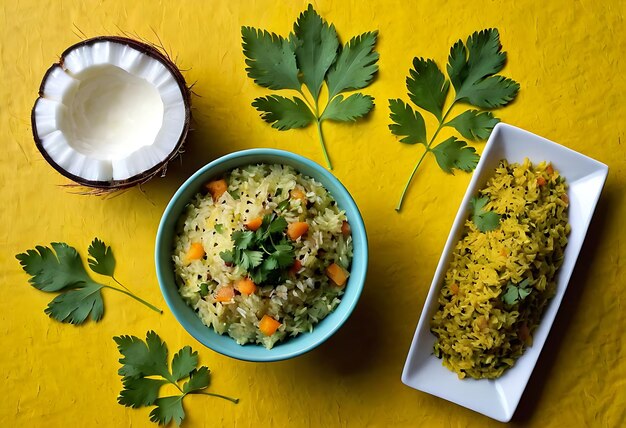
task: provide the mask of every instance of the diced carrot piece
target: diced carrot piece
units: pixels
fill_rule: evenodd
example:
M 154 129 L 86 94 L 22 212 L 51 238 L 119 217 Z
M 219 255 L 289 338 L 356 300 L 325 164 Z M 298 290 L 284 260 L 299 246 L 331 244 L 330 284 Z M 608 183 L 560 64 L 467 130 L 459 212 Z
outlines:
M 187 260 L 189 261 L 201 259 L 205 255 L 205 251 L 203 245 L 200 243 L 192 243 L 186 255 Z
M 546 173 L 551 176 L 552 174 L 553 176 L 554 170 L 554 169 L 550 163 L 546 168 Z
M 459 292 L 459 287 L 457 283 L 452 283 L 449 288 L 450 288 L 450 290 L 453 295 L 457 295 Z
M 261 226 L 263 221 L 262 217 L 258 217 L 253 219 L 252 219 L 245 223 L 244 226 L 248 229 L 252 231 L 254 231 L 258 230 Z
M 521 325 L 519 329 L 518 334 L 519 339 L 523 341 L 527 346 L 532 346 L 532 337 L 529 329 L 528 327 L 525 323 Z
M 344 286 L 348 278 L 347 274 L 344 269 L 335 263 L 333 263 L 326 268 L 326 274 L 337 286 L 342 287 Z
M 482 330 L 484 330 L 488 328 L 488 321 L 482 316 L 481 316 L 477 318 L 477 326 Z
M 272 336 L 281 325 L 281 323 L 275 319 L 265 314 L 259 322 L 259 330 L 266 336 Z
M 211 181 L 205 185 L 212 197 L 213 201 L 217 201 L 228 189 L 228 185 L 224 179 L 217 180 Z
M 291 267 L 289 271 L 289 273 L 293 275 L 297 274 L 300 269 L 302 268 L 302 264 L 300 260 L 296 259 Z
M 227 302 L 234 298 L 234 288 L 231 286 L 223 286 L 218 290 L 215 296 L 215 300 L 218 302 Z
M 347 221 L 343 221 L 341 228 L 341 232 L 344 237 L 346 237 L 350 236 L 351 232 L 351 228 L 348 222 Z
M 248 278 L 243 278 L 245 279 L 238 280 L 235 284 L 235 289 L 237 289 L 240 293 L 245 295 L 249 295 L 253 294 L 256 290 L 256 285 L 252 280 Z
M 305 203 L 307 202 L 307 198 L 305 192 L 297 188 L 295 188 L 290 191 L 290 197 L 293 199 L 297 199 Z
M 565 194 L 562 194 L 560 198 L 561 198 L 561 200 L 567 204 L 569 203 L 569 199 L 568 195 L 564 193 Z
M 303 235 L 307 233 L 309 226 L 306 222 L 295 222 L 289 224 L 287 230 L 287 234 L 291 240 L 296 240 Z
M 537 185 L 541 187 L 547 184 L 547 182 L 545 178 L 541 176 L 540 175 L 537 179 Z

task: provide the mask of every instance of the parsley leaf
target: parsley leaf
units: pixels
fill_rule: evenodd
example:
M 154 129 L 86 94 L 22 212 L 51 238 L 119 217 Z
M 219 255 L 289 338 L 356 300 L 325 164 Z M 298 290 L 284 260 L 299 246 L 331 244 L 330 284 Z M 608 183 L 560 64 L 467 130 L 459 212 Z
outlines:
M 292 99 L 276 95 L 256 98 L 252 104 L 261 114 L 261 118 L 266 122 L 272 125 L 273 128 L 280 130 L 286 130 L 304 127 L 312 123 L 315 118 L 306 104 L 302 99 L 295 97 Z
M 149 416 L 150 420 L 161 425 L 166 425 L 172 421 L 180 426 L 185 416 L 183 398 L 189 394 L 202 394 L 226 399 L 236 404 L 240 400 L 204 391 L 210 384 L 210 372 L 207 366 L 198 367 L 198 353 L 188 346 L 183 347 L 173 357 L 170 371 L 168 361 L 168 347 L 154 331 L 148 331 L 145 342 L 134 336 L 117 336 L 113 338 L 122 357 L 118 360 L 123 366 L 117 371 L 122 378 L 123 388 L 118 397 L 118 403 L 128 407 L 136 408 L 155 405 Z M 169 383 L 173 385 L 182 393 L 174 396 L 159 397 L 160 388 Z M 189 378 L 181 388 L 179 381 Z M 161 378 L 148 377 L 157 376 Z
M 284 217 L 272 213 L 264 216 L 262 223 L 256 232 L 236 230 L 231 236 L 233 243 L 233 249 L 221 252 L 220 256 L 225 263 L 231 263 L 236 265 L 246 272 L 255 283 L 260 284 L 268 282 L 279 282 L 286 269 L 293 265 L 295 258 L 295 253 L 292 243 L 284 236 L 288 225 Z
M 484 208 L 489 201 L 488 197 L 485 196 L 480 198 L 474 197 L 470 200 L 470 204 L 472 211 L 472 215 L 471 220 L 482 233 L 496 229 L 499 225 L 501 217 L 500 215 L 492 211 L 486 211 Z
M 458 103 L 468 103 L 480 108 L 490 108 L 502 107 L 514 99 L 519 89 L 519 84 L 511 80 L 494 74 L 502 70 L 506 61 L 506 54 L 501 52 L 498 29 L 489 29 L 473 33 L 467 40 L 467 45 L 460 40 L 453 45 L 450 51 L 447 69 L 449 79 L 448 81 L 433 59 L 415 58 L 406 81 L 409 98 L 414 105 L 433 114 L 437 119 L 438 125 L 431 138 L 427 138 L 424 120 L 419 111 L 413 111 L 411 106 L 398 99 L 389 99 L 390 117 L 392 122 L 389 126 L 391 133 L 401 137 L 400 142 L 410 144 L 422 143 L 425 149 L 412 171 L 403 190 L 395 210 L 400 211 L 409 186 L 417 170 L 428 153 L 432 153 L 443 171 L 451 174 L 455 168 L 469 173 L 474 170 L 479 159 L 475 149 L 453 136 L 434 146 L 435 140 L 443 127 L 452 127 L 465 138 L 471 140 L 484 140 L 488 138 L 493 128 L 499 121 L 490 111 L 484 112 L 477 110 L 468 110 L 447 121 L 453 107 Z M 448 108 L 444 108 L 451 83 L 457 93 Z
M 530 295 L 532 289 L 530 286 L 530 278 L 526 278 L 517 285 L 510 281 L 507 285 L 506 292 L 502 295 L 502 299 L 507 305 L 512 305 L 523 300 Z
M 504 106 L 514 99 L 519 89 L 519 84 L 512 80 L 494 74 L 502 70 L 506 61 L 506 53 L 501 51 L 498 29 L 487 29 L 472 34 L 467 40 L 466 47 L 460 40 L 455 43 L 450 51 L 447 70 L 456 92 L 455 101 L 464 101 L 481 108 L 494 108 Z
M 273 33 L 242 26 L 243 52 L 246 57 L 245 62 L 247 66 L 246 71 L 249 77 L 253 79 L 256 84 L 269 89 L 292 89 L 299 90 L 301 86 L 298 76 L 298 71 L 294 49 L 294 41 L 286 39 Z
M 414 112 L 410 105 L 399 99 L 390 99 L 389 101 L 391 114 L 390 117 L 393 122 L 389 127 L 393 134 L 399 136 L 404 136 L 399 142 L 410 144 L 420 143 L 426 145 L 426 132 L 424 119 L 419 112 Z
M 441 122 L 442 112 L 446 97 L 448 93 L 450 83 L 446 79 L 434 61 L 430 59 L 414 58 L 413 63 L 413 68 L 409 72 L 409 76 L 406 80 L 406 84 L 410 100 L 416 105 L 432 113 Z
M 88 249 L 89 258 L 88 259 L 88 264 L 91 270 L 99 274 L 112 277 L 115 269 L 116 263 L 111 247 L 108 246 L 102 241 L 95 237 Z
M 454 127 L 462 136 L 470 140 L 486 140 L 489 136 L 494 127 L 500 120 L 494 117 L 490 111 L 482 112 L 475 110 L 468 110 L 448 122 L 444 126 Z
M 466 172 L 471 172 L 476 166 L 479 160 L 479 156 L 473 147 L 467 146 L 466 142 L 457 139 L 456 137 L 452 136 L 433 148 L 432 151 L 436 158 L 438 164 L 444 172 L 453 174 L 453 167 Z
M 294 25 L 294 30 L 296 41 L 295 53 L 298 65 L 302 73 L 302 79 L 312 95 L 314 99 L 318 98 L 323 81 L 329 68 L 335 61 L 339 44 L 338 37 L 334 25 L 328 25 L 316 12 L 311 4 L 309 4 L 307 10 L 301 13 Z
M 310 4 L 297 18 L 291 34 L 286 38 L 261 30 L 249 27 L 242 27 L 242 45 L 247 67 L 246 72 L 258 85 L 271 89 L 279 90 L 283 89 L 296 91 L 299 95 L 291 98 L 274 95 L 256 98 L 252 104 L 260 114 L 261 118 L 277 130 L 285 130 L 304 127 L 316 123 L 320 145 L 328 168 L 333 169 L 326 149 L 321 124 L 324 120 L 345 121 L 354 121 L 365 116 L 374 106 L 372 97 L 359 93 L 344 97 L 341 93 L 364 88 L 371 83 L 377 71 L 379 55 L 374 49 L 378 35 L 377 31 L 362 33 L 341 47 L 334 25 L 326 23 Z M 326 106 L 320 105 L 320 93 L 325 81 L 329 95 Z M 303 84 L 310 96 L 305 94 Z
M 378 34 L 377 30 L 372 32 L 368 32 L 352 38 L 342 49 L 335 63 L 328 73 L 328 80 L 329 96 L 331 99 L 336 95 L 347 90 L 355 90 L 364 88 L 369 85 L 378 69 L 377 62 L 379 58 L 379 54 L 374 49 Z
M 129 291 L 95 282 L 87 272 L 76 249 L 65 243 L 50 243 L 51 247 L 38 246 L 16 256 L 24 271 L 30 275 L 29 283 L 37 289 L 47 292 L 61 292 L 48 305 L 44 311 L 50 317 L 61 322 L 73 324 L 83 324 L 89 317 L 94 321 L 99 321 L 104 313 L 104 305 L 101 290 L 107 288 L 123 293 L 139 301 L 157 312 L 161 311 L 138 297 Z M 115 261 L 111 248 L 95 237 L 89 249 L 89 266 L 94 272 L 109 276 L 119 283 L 113 276 Z
M 355 93 L 344 99 L 342 95 L 338 95 L 331 100 L 322 114 L 321 119 L 325 119 L 337 121 L 354 121 L 366 115 L 374 106 L 374 98 L 368 95 L 364 95 L 360 93 Z

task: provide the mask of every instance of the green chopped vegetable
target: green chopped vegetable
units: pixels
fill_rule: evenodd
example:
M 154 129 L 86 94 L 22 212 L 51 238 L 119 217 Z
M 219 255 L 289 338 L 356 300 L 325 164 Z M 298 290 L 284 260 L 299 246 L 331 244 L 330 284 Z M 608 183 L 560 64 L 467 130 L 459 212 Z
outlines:
M 374 106 L 373 97 L 358 92 L 345 98 L 342 93 L 365 88 L 370 84 L 377 72 L 379 55 L 374 49 L 378 35 L 376 31 L 363 33 L 341 46 L 334 26 L 325 22 L 310 5 L 298 18 L 293 31 L 287 38 L 266 31 L 250 27 L 242 27 L 242 45 L 247 67 L 246 71 L 256 84 L 269 89 L 295 91 L 299 96 L 288 97 L 273 95 L 256 98 L 252 104 L 261 114 L 261 118 L 280 131 L 316 124 L 319 140 L 328 168 L 332 167 L 325 145 L 321 127 L 323 120 L 346 121 L 356 121 L 369 113 Z M 320 106 L 319 95 L 325 82 L 329 94 L 326 106 Z M 303 91 L 304 84 L 311 99 Z
M 120 289 L 115 287 L 98 283 L 93 280 L 84 268 L 81 258 L 76 249 L 65 243 L 52 242 L 50 247 L 38 246 L 21 254 L 15 255 L 24 271 L 30 275 L 29 283 L 37 289 L 47 292 L 61 292 L 48 305 L 44 312 L 52 318 L 61 322 L 73 324 L 82 324 L 89 317 L 94 321 L 98 321 L 102 318 L 104 311 L 104 304 L 101 291 L 104 288 L 112 289 L 127 295 L 160 313 L 162 311 L 132 293 L 114 277 L 115 259 L 111 248 L 96 237 L 88 248 L 89 257 L 88 262 L 91 271 L 110 277 L 125 289 Z
M 201 297 L 205 297 L 209 294 L 209 290 L 208 288 L 209 284 L 205 282 L 205 283 L 200 284 L 200 290 L 199 290 Z
M 449 81 L 433 60 L 414 57 L 413 65 L 406 80 L 409 98 L 414 105 L 432 114 L 437 119 L 438 125 L 431 138 L 427 138 L 425 123 L 421 113 L 400 99 L 389 99 L 391 125 L 389 125 L 392 134 L 401 137 L 399 141 L 406 144 L 421 144 L 426 148 L 412 170 L 395 210 L 400 211 L 409 185 L 427 153 L 431 152 L 442 170 L 451 174 L 457 169 L 466 172 L 474 171 L 480 157 L 474 148 L 453 136 L 434 146 L 435 140 L 442 128 L 447 127 L 453 128 L 463 137 L 470 140 L 484 140 L 488 138 L 493 128 L 500 121 L 489 111 L 482 111 L 475 109 L 466 110 L 451 120 L 446 121 L 452 109 L 456 104 L 463 103 L 484 109 L 491 109 L 505 106 L 515 98 L 519 90 L 519 84 L 512 80 L 495 74 L 502 70 L 506 61 L 506 53 L 501 51 L 498 29 L 489 29 L 473 33 L 464 44 L 462 40 L 458 40 L 450 50 L 447 69 Z M 457 94 L 448 108 L 444 109 L 451 84 Z
M 505 292 L 502 296 L 502 300 L 508 305 L 512 305 L 525 299 L 531 293 L 532 289 L 530 286 L 530 278 L 526 278 L 518 284 L 514 284 L 513 282 L 509 281 Z
M 221 224 L 215 224 L 214 228 L 216 232 L 222 234 L 224 230 L 224 226 Z
M 471 220 L 482 233 L 496 229 L 499 225 L 501 217 L 500 215 L 494 212 L 485 210 L 484 208 L 489 201 L 488 197 L 485 196 L 480 198 L 474 197 L 469 201 L 472 208 L 472 215 Z
M 204 391 L 210 384 L 210 372 L 207 366 L 198 367 L 198 353 L 189 346 L 185 346 L 176 353 L 171 362 L 171 371 L 168 362 L 168 347 L 154 331 L 148 331 L 145 342 L 134 336 L 118 336 L 113 338 L 122 357 L 118 361 L 123 365 L 117 372 L 122 377 L 123 389 L 117 399 L 119 404 L 134 408 L 156 405 L 149 415 L 150 420 L 161 425 L 166 425 L 173 421 L 177 425 L 181 424 L 185 416 L 183 405 L 183 399 L 189 394 L 201 394 L 226 399 L 236 404 L 240 400 Z M 160 388 L 169 383 L 176 387 L 181 394 L 165 397 L 159 397 Z M 188 379 L 181 387 L 180 380 Z
M 232 250 L 221 252 L 220 256 L 225 263 L 235 264 L 247 272 L 251 280 L 257 284 L 262 284 L 268 282 L 279 282 L 286 270 L 293 265 L 295 258 L 295 252 L 292 244 L 284 234 L 287 227 L 287 221 L 282 217 L 273 213 L 264 216 L 261 226 L 255 231 L 245 231 L 241 230 L 233 232 L 232 237 L 234 245 Z

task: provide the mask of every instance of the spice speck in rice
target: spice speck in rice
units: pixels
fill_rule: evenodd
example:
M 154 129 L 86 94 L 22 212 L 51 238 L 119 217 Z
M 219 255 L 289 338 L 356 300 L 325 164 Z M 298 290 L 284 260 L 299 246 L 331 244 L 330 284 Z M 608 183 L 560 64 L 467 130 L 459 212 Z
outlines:
M 238 344 L 255 343 L 271 349 L 276 343 L 299 334 L 312 331 L 314 326 L 338 306 L 348 278 L 352 254 L 352 239 L 344 210 L 340 210 L 332 196 L 321 184 L 285 165 L 258 164 L 235 169 L 211 180 L 205 186 L 208 193 L 197 193 L 181 217 L 174 243 L 173 259 L 179 293 L 198 314 L 203 323 L 220 334 L 229 334 Z

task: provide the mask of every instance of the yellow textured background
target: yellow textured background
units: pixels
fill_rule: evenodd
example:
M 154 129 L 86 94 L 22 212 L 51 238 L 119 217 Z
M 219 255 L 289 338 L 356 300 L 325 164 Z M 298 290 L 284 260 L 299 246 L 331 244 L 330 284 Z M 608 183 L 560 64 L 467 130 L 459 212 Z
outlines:
M 324 129 L 337 176 L 347 186 L 361 209 L 370 236 L 370 270 L 362 298 L 353 316 L 333 338 L 315 350 L 291 361 L 268 364 L 241 363 L 210 351 L 191 338 L 173 318 L 159 292 L 153 265 L 154 239 L 160 216 L 173 191 L 196 169 L 220 155 L 244 148 L 272 147 L 290 150 L 322 162 L 314 128 L 280 133 L 262 122 L 250 104 L 254 97 L 267 93 L 245 76 L 239 26 L 250 25 L 286 34 L 307 3 L 299 1 L 77 1 L 1 0 L 0 5 L 0 294 L 0 376 L 1 380 L 0 423 L 1 427 L 149 426 L 148 409 L 130 410 L 117 404 L 119 355 L 111 338 L 122 333 L 142 336 L 154 328 L 174 351 L 188 344 L 200 351 L 201 362 L 213 369 L 212 391 L 240 397 L 239 405 L 199 395 L 185 399 L 186 426 L 358 426 L 494 426 L 500 424 L 463 408 L 404 386 L 399 376 L 439 256 L 470 175 L 447 176 L 440 171 L 432 157 L 427 159 L 413 184 L 401 216 L 392 210 L 421 147 L 400 145 L 389 132 L 387 98 L 406 97 L 404 80 L 414 55 L 433 58 L 443 67 L 451 43 L 481 28 L 498 26 L 509 61 L 503 73 L 522 83 L 516 103 L 496 113 L 504 121 L 524 128 L 609 164 L 610 174 L 565 300 L 513 423 L 541 427 L 624 426 L 626 415 L 625 271 L 626 245 L 624 186 L 626 177 L 626 79 L 624 4 L 620 1 L 405 1 L 401 2 L 319 1 L 314 6 L 326 19 L 335 24 L 343 40 L 370 29 L 379 29 L 380 76 L 365 92 L 374 95 L 377 106 L 370 118 L 357 124 L 324 124 Z M 78 41 L 76 26 L 88 36 L 119 34 L 122 29 L 156 42 L 153 29 L 185 70 L 188 83 L 195 82 L 194 129 L 182 161 L 171 164 L 167 176 L 108 200 L 71 194 L 60 185 L 68 183 L 42 159 L 32 140 L 29 117 L 43 73 L 66 47 Z M 65 240 L 83 254 L 94 235 L 112 245 L 118 260 L 117 276 L 134 291 L 166 310 L 161 317 L 122 295 L 105 289 L 105 316 L 101 322 L 75 327 L 51 321 L 42 311 L 52 296 L 31 288 L 13 255 L 39 244 Z

